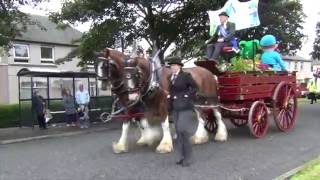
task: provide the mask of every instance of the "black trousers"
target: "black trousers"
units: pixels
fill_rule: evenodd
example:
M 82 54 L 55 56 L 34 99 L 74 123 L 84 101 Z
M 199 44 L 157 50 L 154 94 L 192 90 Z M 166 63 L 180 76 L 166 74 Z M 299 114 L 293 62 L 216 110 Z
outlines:
M 311 92 L 310 92 L 308 96 L 311 101 L 310 103 L 313 104 L 314 101 L 316 103 L 317 102 L 316 95 L 315 93 Z
M 39 123 L 39 128 L 46 128 L 46 124 L 45 120 L 44 115 L 37 115 L 38 125 Z
M 77 114 L 75 113 L 71 114 L 67 114 L 65 115 L 65 119 L 67 124 L 75 123 L 77 120 Z
M 192 145 L 190 139 L 192 132 L 192 124 L 193 119 L 192 118 L 193 114 L 193 110 L 184 110 L 182 111 L 173 111 L 172 114 L 175 125 L 176 132 L 177 136 L 177 148 L 179 155 L 179 160 L 183 160 L 188 163 L 190 163 L 192 156 Z

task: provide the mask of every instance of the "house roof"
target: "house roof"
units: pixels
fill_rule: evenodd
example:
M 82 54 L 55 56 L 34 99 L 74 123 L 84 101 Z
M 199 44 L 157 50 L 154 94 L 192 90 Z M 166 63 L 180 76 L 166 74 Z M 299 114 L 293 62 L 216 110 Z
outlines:
M 67 78 L 76 77 L 81 78 L 92 77 L 96 77 L 96 73 L 94 72 L 79 72 L 67 71 L 63 71 L 56 69 L 38 68 L 22 68 L 22 69 L 18 71 L 17 76 L 37 77 L 56 77 Z
M 50 43 L 57 44 L 72 45 L 76 45 L 73 41 L 78 39 L 81 38 L 82 34 L 81 32 L 69 26 L 68 25 L 65 29 L 57 28 L 57 24 L 49 20 L 48 16 L 30 15 L 30 19 L 35 22 L 40 24 L 41 27 L 42 25 L 45 29 L 42 28 L 37 25 L 29 25 L 27 26 L 27 30 L 26 32 L 22 32 L 21 35 L 17 36 L 14 40 L 18 40 L 34 42 Z
M 285 60 L 294 61 L 304 61 L 311 62 L 310 58 L 309 60 L 304 58 L 300 56 L 283 56 L 281 57 Z

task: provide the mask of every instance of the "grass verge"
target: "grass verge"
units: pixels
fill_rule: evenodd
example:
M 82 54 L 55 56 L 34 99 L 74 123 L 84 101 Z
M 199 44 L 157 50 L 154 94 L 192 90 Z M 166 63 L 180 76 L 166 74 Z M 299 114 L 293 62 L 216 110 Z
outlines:
M 289 178 L 291 180 L 319 180 L 320 178 L 320 158 L 317 159 L 310 162 L 302 169 Z

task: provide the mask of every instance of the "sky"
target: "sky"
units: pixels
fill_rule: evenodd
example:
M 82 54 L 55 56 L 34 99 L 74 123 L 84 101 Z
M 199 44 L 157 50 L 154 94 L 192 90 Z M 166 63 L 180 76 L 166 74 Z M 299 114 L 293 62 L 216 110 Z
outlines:
M 304 29 L 303 28 L 303 33 L 308 37 L 304 38 L 302 48 L 297 54 L 298 55 L 307 59 L 310 59 L 310 54 L 313 48 L 313 44 L 315 37 L 315 33 L 316 25 L 317 21 L 320 21 L 320 1 L 316 0 L 300 0 L 303 4 L 303 8 L 304 12 L 307 16 L 303 25 Z M 50 11 L 51 12 L 56 12 L 60 10 L 61 8 L 61 0 L 50 0 L 50 2 L 45 2 L 41 4 L 36 8 L 31 7 L 29 6 L 25 6 L 19 9 L 22 11 L 28 13 L 42 15 L 48 15 Z M 74 27 L 82 32 L 85 32 L 89 30 L 90 26 L 90 22 L 88 23 L 82 24 L 78 24 Z

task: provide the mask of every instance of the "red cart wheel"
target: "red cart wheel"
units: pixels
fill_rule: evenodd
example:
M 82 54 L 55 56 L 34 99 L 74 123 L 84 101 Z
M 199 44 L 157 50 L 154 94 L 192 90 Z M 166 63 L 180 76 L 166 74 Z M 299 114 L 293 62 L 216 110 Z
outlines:
M 252 105 L 249 111 L 248 119 L 248 123 L 252 134 L 257 138 L 259 138 L 263 137 L 266 133 L 268 129 L 268 111 L 266 106 L 264 103 L 264 102 L 259 101 L 255 101 Z
M 217 124 L 215 120 L 214 113 L 213 115 L 213 110 L 211 109 L 207 109 L 209 110 L 204 110 L 203 113 L 205 121 L 205 126 L 204 126 L 207 131 L 211 133 L 215 133 L 217 129 Z
M 294 90 L 290 84 L 283 82 L 281 82 L 276 88 L 273 97 L 273 110 L 274 120 L 279 130 L 285 132 L 289 131 L 294 125 L 296 120 L 297 110 L 297 99 Z
M 242 119 L 237 119 L 231 118 L 230 121 L 233 122 L 231 123 L 237 127 L 243 127 L 247 125 L 248 124 L 248 120 Z

